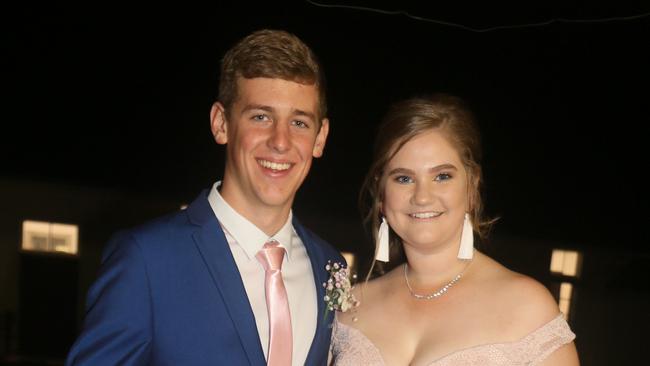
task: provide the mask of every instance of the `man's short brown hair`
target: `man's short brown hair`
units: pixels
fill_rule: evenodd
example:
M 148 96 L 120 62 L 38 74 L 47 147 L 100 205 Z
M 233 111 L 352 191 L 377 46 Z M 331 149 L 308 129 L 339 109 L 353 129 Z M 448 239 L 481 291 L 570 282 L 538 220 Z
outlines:
M 263 77 L 268 78 L 276 78 L 316 86 L 319 93 L 319 120 L 326 117 L 327 110 L 324 74 L 320 65 L 313 51 L 296 36 L 285 31 L 264 29 L 254 32 L 240 41 L 226 53 L 222 61 L 219 88 L 219 100 L 228 111 L 238 96 L 237 81 L 238 77 L 249 78 Z

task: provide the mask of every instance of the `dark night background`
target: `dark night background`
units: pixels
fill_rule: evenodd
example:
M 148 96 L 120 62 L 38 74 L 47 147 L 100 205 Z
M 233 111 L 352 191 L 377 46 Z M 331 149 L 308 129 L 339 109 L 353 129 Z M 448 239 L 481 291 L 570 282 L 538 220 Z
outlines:
M 369 0 L 345 3 L 387 11 L 403 11 L 426 20 L 362 9 L 318 6 L 308 2 L 295 1 L 282 4 L 117 6 L 113 5 L 44 5 L 4 6 L 2 18 L 0 83 L 4 92 L 0 112 L 0 180 L 103 189 L 185 203 L 221 176 L 223 149 L 215 144 L 210 133 L 208 113 L 217 93 L 219 59 L 240 38 L 259 28 L 285 29 L 301 37 L 319 56 L 327 74 L 331 131 L 324 157 L 316 162 L 296 201 L 295 210 L 309 226 L 341 249 L 356 251 L 365 244 L 356 203 L 357 193 L 369 162 L 376 124 L 392 102 L 420 93 L 443 91 L 464 97 L 476 113 L 483 135 L 486 210 L 491 215 L 500 217 L 494 234 L 563 243 L 599 251 L 615 250 L 649 255 L 647 175 L 648 165 L 648 86 L 650 82 L 650 4 L 642 2 L 531 1 L 512 5 L 491 2 L 480 5 L 465 3 L 422 5 L 414 0 L 380 4 Z M 647 265 L 625 269 L 638 280 L 647 276 Z M 343 220 L 356 226 L 353 235 L 336 230 Z M 475 30 L 425 20 L 462 24 Z M 106 221 L 105 232 L 118 229 Z M 601 21 L 564 21 L 556 19 L 597 20 Z M 516 26 L 485 31 L 496 26 Z

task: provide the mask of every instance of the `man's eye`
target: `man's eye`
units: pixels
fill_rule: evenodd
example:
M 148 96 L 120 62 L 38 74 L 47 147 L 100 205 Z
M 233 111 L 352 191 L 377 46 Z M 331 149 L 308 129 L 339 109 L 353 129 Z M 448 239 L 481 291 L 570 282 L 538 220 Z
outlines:
M 447 173 L 439 173 L 435 178 L 436 181 L 443 181 L 448 180 L 452 178 L 451 174 Z
M 308 128 L 309 126 L 306 122 L 299 120 L 294 120 L 293 123 L 293 125 L 301 128 Z
M 258 114 L 260 115 L 254 115 L 252 118 L 253 120 L 258 121 L 264 121 L 268 119 L 268 117 L 267 116 L 263 114 Z
M 408 176 L 398 176 L 394 178 L 397 183 L 404 184 L 411 183 L 413 180 Z

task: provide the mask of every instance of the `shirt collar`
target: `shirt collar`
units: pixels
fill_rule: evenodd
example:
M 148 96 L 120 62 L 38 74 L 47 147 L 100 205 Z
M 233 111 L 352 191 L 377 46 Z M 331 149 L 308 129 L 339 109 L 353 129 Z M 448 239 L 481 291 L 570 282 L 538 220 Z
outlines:
M 217 189 L 220 185 L 222 181 L 218 181 L 213 186 L 208 196 L 208 201 L 221 225 L 223 229 L 227 231 L 243 249 L 249 260 L 253 259 L 259 250 L 261 250 L 264 244 L 270 240 L 275 239 L 286 249 L 287 259 L 291 259 L 291 252 L 293 244 L 294 229 L 292 223 L 292 211 L 290 211 L 286 222 L 280 230 L 275 235 L 269 236 L 238 212 L 224 200 Z

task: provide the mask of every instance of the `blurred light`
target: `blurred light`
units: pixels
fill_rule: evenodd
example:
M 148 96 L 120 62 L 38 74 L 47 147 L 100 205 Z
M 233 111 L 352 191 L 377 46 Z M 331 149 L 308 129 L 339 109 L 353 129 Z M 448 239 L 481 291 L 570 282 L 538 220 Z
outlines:
M 569 319 L 569 315 L 571 306 L 571 301 L 573 289 L 573 284 L 566 282 L 562 282 L 560 288 L 560 292 L 558 305 L 559 305 L 560 310 L 563 314 L 565 319 Z
M 78 226 L 75 225 L 25 220 L 22 226 L 22 239 L 21 248 L 26 251 L 51 252 L 57 252 L 70 254 L 74 255 L 78 255 Z
M 355 256 L 353 253 L 347 252 L 342 252 L 341 254 L 345 259 L 348 265 L 349 272 L 348 270 L 348 272 L 350 276 L 354 276 L 356 271 L 355 266 Z
M 554 273 L 560 273 L 562 272 L 564 256 L 564 251 L 556 249 L 554 249 L 552 253 L 550 268 L 550 271 Z
M 550 266 L 550 271 L 553 273 L 560 274 L 571 277 L 579 277 L 580 268 L 582 257 L 582 253 L 575 251 L 570 251 L 557 249 L 553 249 Z
M 575 251 L 567 251 L 564 255 L 564 264 L 562 272 L 564 275 L 569 276 L 575 277 L 577 274 L 578 261 L 579 257 L 579 253 Z
M 567 282 L 563 282 L 561 285 L 560 290 L 560 298 L 569 300 L 571 299 L 572 289 L 572 284 Z

